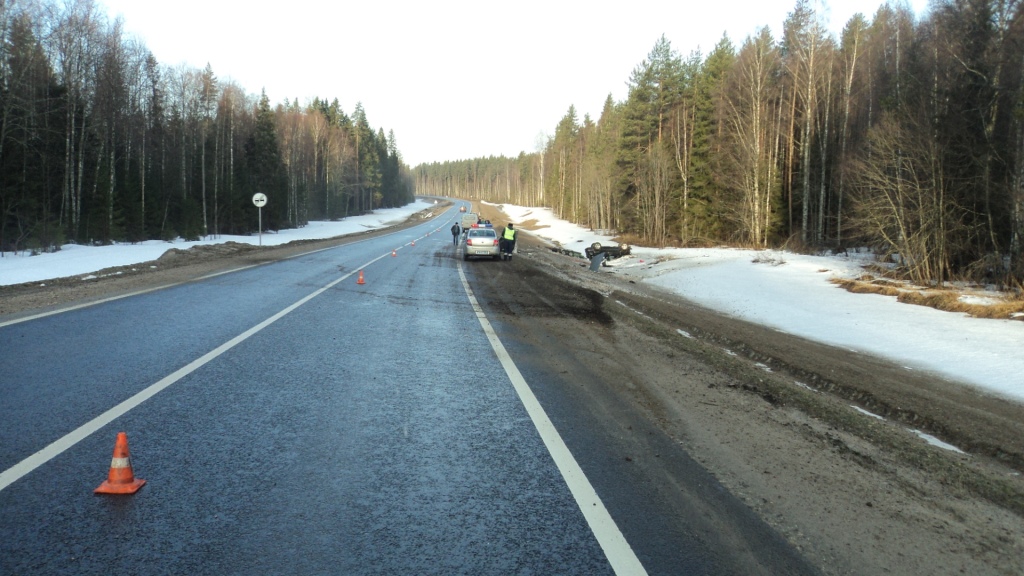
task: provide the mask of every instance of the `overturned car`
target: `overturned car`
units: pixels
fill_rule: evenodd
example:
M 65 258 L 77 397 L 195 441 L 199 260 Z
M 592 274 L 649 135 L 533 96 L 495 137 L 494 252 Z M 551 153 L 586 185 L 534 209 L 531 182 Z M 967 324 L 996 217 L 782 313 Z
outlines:
M 624 243 L 617 246 L 605 246 L 598 242 L 595 242 L 585 249 L 585 254 L 587 259 L 593 259 L 596 254 L 603 253 L 606 260 L 622 257 L 630 254 L 630 246 Z

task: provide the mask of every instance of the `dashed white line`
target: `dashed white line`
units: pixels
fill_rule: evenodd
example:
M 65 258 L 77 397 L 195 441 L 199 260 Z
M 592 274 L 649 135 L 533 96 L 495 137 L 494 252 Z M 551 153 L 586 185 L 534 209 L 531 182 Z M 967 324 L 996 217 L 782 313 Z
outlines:
M 329 289 L 352 276 L 358 271 L 383 258 L 383 254 L 306 296 L 263 321 L 174 372 L 89 421 L 32 455 L 0 473 L 0 492 L 7 487 L 92 434 L 160 392 L 203 366 Z

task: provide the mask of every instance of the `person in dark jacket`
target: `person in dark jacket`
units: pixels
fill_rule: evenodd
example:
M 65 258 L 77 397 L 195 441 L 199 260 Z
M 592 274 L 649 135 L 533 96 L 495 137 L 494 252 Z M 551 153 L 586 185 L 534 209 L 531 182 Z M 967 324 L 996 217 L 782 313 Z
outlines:
M 461 233 L 460 227 L 458 223 L 454 223 L 451 229 L 451 232 L 453 236 L 453 244 L 457 247 L 458 243 L 458 239 Z
M 508 223 L 501 235 L 499 242 L 503 260 L 511 261 L 515 246 L 516 236 L 516 231 L 512 223 Z

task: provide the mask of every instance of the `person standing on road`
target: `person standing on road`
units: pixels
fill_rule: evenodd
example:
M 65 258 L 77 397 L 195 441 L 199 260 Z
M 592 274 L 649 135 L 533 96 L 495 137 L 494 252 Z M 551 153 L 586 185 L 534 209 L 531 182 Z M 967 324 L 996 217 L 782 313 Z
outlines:
M 452 225 L 451 232 L 453 236 L 453 243 L 457 248 L 458 243 L 458 239 L 461 233 L 460 227 L 457 222 Z
M 502 259 L 505 260 L 511 261 L 515 245 L 516 235 L 516 231 L 512 223 L 508 223 L 502 233 L 500 241 L 502 255 Z

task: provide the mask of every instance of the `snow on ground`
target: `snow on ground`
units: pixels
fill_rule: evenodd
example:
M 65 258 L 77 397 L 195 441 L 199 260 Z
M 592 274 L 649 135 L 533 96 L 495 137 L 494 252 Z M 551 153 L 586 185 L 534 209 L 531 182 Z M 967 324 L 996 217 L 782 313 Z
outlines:
M 158 241 L 100 246 L 64 245 L 58 252 L 31 256 L 27 253 L 14 254 L 7 252 L 0 257 L 0 286 L 40 281 L 61 277 L 83 275 L 109 267 L 129 265 L 157 259 L 168 250 L 174 248 L 184 250 L 197 245 L 225 243 L 231 241 L 241 243 L 271 245 L 284 244 L 295 240 L 322 239 L 374 229 L 401 222 L 414 213 L 430 208 L 435 203 L 420 200 L 405 207 L 377 210 L 367 215 L 350 217 L 339 221 L 314 221 L 301 228 L 269 233 L 265 231 L 262 235 L 242 236 L 222 235 L 192 242 L 180 240 L 174 242 Z
M 932 371 L 1006 397 L 1024 401 L 1024 321 L 979 319 L 960 314 L 897 302 L 895 297 L 872 294 L 853 294 L 828 281 L 832 278 L 855 278 L 864 273 L 860 266 L 871 261 L 870 255 L 812 256 L 786 252 L 720 248 L 664 249 L 633 247 L 631 256 L 610 261 L 601 273 L 630 274 L 710 308 L 787 333 L 849 349 L 853 353 L 865 353 L 885 357 L 910 369 Z M 562 247 L 581 252 L 594 241 L 612 245 L 611 237 L 554 218 L 550 210 L 503 205 L 502 209 L 515 222 L 537 221 L 542 227 L 533 234 L 559 243 Z
M 664 249 L 633 247 L 633 255 L 612 261 L 598 273 L 628 274 L 677 293 L 704 306 L 785 332 L 847 348 L 853 353 L 866 353 L 886 357 L 912 370 L 933 371 L 1009 398 L 1024 402 L 1024 321 L 977 319 L 963 315 L 897 302 L 895 297 L 867 294 L 852 294 L 829 282 L 829 278 L 853 278 L 861 275 L 861 265 L 870 261 L 869 255 L 811 256 L 775 251 L 758 251 L 726 248 Z M 221 236 L 197 242 L 147 242 L 139 244 L 96 247 L 66 245 L 57 253 L 34 256 L 5 254 L 0 260 L 0 286 L 67 276 L 85 275 L 108 267 L 133 264 L 156 259 L 168 249 L 231 241 L 258 244 L 258 237 Z M 304 239 L 327 238 L 385 226 L 433 205 L 421 200 L 408 206 L 335 222 L 312 222 L 304 228 L 263 235 L 262 242 L 269 245 Z M 517 224 L 533 220 L 542 227 L 532 233 L 580 253 L 593 242 L 611 243 L 611 234 L 601 234 L 555 218 L 548 209 L 502 205 L 503 210 Z

